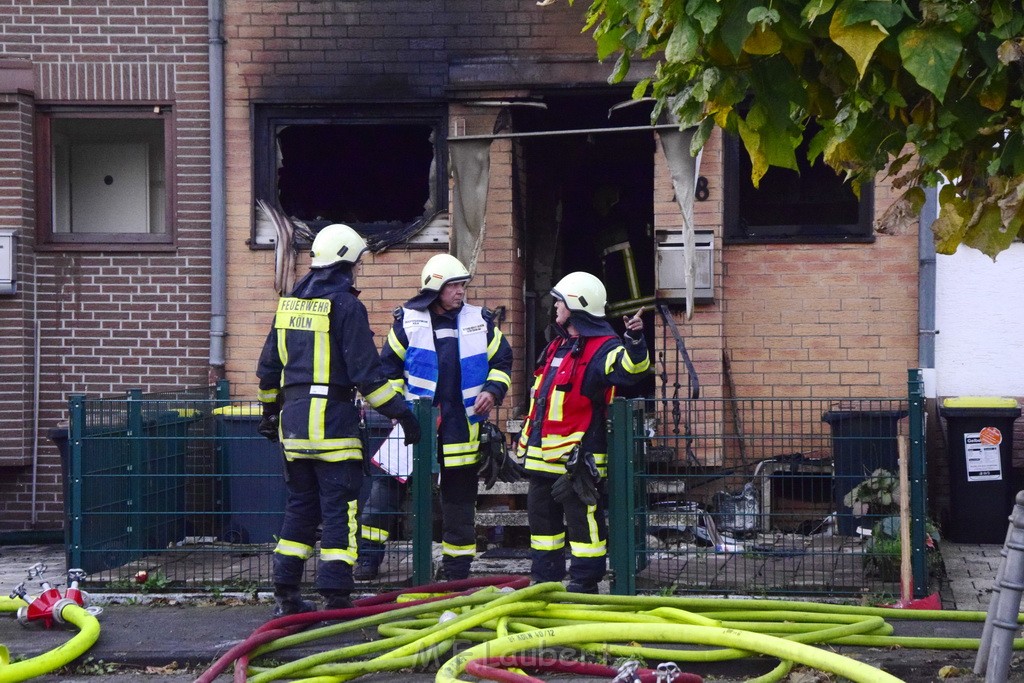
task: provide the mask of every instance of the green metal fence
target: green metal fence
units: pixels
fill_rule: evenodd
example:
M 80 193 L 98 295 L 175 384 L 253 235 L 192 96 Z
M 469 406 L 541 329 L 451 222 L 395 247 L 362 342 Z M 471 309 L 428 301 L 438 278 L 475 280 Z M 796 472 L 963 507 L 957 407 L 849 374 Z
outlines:
M 899 595 L 900 528 L 898 495 L 900 440 L 906 445 L 911 516 L 911 542 L 914 585 L 918 598 L 929 589 L 929 565 L 938 554 L 927 550 L 922 386 L 919 370 L 909 375 L 908 399 L 700 399 L 688 401 L 685 412 L 666 401 L 615 401 L 611 415 L 612 454 L 609 460 L 611 556 L 614 593 L 658 592 L 746 594 L 795 594 L 855 597 Z M 669 415 L 687 414 L 686 430 L 659 429 Z
M 69 429 L 50 432 L 61 451 L 65 485 L 67 563 L 88 572 L 90 584 L 128 587 L 138 580 L 149 589 L 264 588 L 271 585 L 272 553 L 282 521 L 287 496 L 283 479 L 283 456 L 279 447 L 255 433 L 262 412 L 258 402 L 230 400 L 226 381 L 217 386 L 182 392 L 146 395 L 134 390 L 122 396 L 96 398 L 78 395 L 69 398 Z M 431 477 L 413 477 L 396 526 L 402 531 L 389 546 L 388 565 L 379 580 L 365 585 L 368 590 L 429 581 L 431 568 Z M 433 415 L 429 405 L 416 406 L 426 438 L 413 450 L 417 471 L 430 471 L 434 461 Z M 316 569 L 315 558 L 309 562 L 307 579 L 312 582 Z M 428 520 L 428 524 L 414 524 L 412 520 Z
M 926 549 L 923 397 L 919 370 L 910 371 L 907 399 L 617 399 L 610 413 L 609 502 L 611 587 L 616 594 L 651 592 L 865 596 L 897 595 L 899 545 L 892 485 L 898 470 L 900 433 L 908 443 L 914 586 L 919 598 L 928 590 L 930 553 Z M 255 433 L 261 410 L 256 402 L 229 399 L 227 382 L 191 392 L 94 398 L 74 395 L 70 400 L 70 427 L 65 444 L 68 563 L 89 572 L 89 584 L 112 587 L 133 582 L 138 572 L 145 569 L 148 589 L 265 589 L 271 585 L 271 558 L 285 506 L 280 449 Z M 406 490 L 381 577 L 361 586 L 369 591 L 428 582 L 431 578 L 434 519 L 433 476 L 413 476 Z M 415 407 L 426 438 L 414 451 L 416 472 L 436 471 L 433 411 L 428 404 Z M 313 580 L 317 565 L 311 559 L 306 579 Z M 520 558 L 529 542 L 518 536 Z

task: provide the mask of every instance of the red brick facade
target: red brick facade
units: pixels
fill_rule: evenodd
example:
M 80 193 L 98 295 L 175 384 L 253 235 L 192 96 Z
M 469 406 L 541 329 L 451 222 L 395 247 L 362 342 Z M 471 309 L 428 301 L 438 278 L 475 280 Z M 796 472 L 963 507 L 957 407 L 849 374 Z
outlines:
M 0 228 L 19 231 L 19 292 L 0 300 L 8 333 L 0 349 L 0 373 L 7 387 L 0 408 L 10 419 L 0 429 L 0 531 L 61 526 L 59 462 L 44 433 L 63 417 L 69 393 L 109 394 L 137 386 L 150 391 L 206 384 L 210 320 L 210 190 L 207 2 L 203 0 L 150 0 L 146 2 L 57 2 L 0 0 L 6 28 L 0 35 L 0 86 L 29 70 L 32 88 L 0 87 Z M 592 38 L 580 33 L 586 4 L 546 6 L 490 0 L 397 0 L 373 3 L 281 0 L 226 0 L 224 9 L 227 226 L 227 376 L 237 397 L 255 397 L 254 367 L 275 306 L 273 251 L 249 248 L 254 218 L 254 110 L 262 105 L 338 105 L 370 103 L 399 111 L 409 103 L 447 106 L 448 132 L 490 134 L 499 110 L 478 105 L 481 100 L 501 101 L 542 91 L 566 94 L 605 92 L 612 63 L 596 64 Z M 730 378 L 738 396 L 807 397 L 904 396 L 907 368 L 917 364 L 917 235 L 879 236 L 872 244 L 722 245 L 723 144 L 716 133 L 704 149 L 700 173 L 708 179 L 709 197 L 695 206 L 696 224 L 715 233 L 714 300 L 678 322 L 708 397 L 721 397 Z M 173 108 L 175 156 L 174 248 L 146 252 L 35 249 L 33 115 L 40 106 L 158 103 Z M 524 387 L 534 359 L 526 357 L 524 281 L 532 265 L 523 261 L 524 220 L 517 210 L 517 146 L 506 138 L 491 144 L 485 239 L 469 299 L 507 310 L 503 328 L 515 351 L 515 387 L 498 417 L 506 418 L 525 404 Z M 380 344 L 390 324 L 392 310 L 415 291 L 422 263 L 444 247 L 398 245 L 365 259 L 358 282 Z M 653 227 L 678 226 L 682 221 L 663 154 L 654 151 Z M 40 329 L 40 457 L 32 526 L 32 430 L 32 398 L 35 321 Z M 880 215 L 892 199 L 882 180 L 875 190 L 875 216 Z M 300 254 L 299 273 L 309 261 Z M 723 373 L 727 356 L 732 378 Z
M 67 397 L 72 394 L 109 395 L 137 387 L 149 392 L 206 384 L 209 359 L 210 295 L 209 138 L 207 6 L 205 0 L 152 0 L 148 2 L 72 2 L 3 0 L 0 4 L 4 27 L 0 35 L 0 167 L 0 228 L 17 230 L 18 293 L 0 297 L 5 333 L 0 363 L 5 388 L 0 404 L 5 419 L 0 431 L 0 531 L 61 528 L 63 513 L 58 452 L 45 436 L 66 416 Z M 51 108 L 123 106 L 151 109 L 156 103 L 173 111 L 176 201 L 170 218 L 177 240 L 168 248 L 127 247 L 47 248 L 36 244 L 35 115 Z M 38 335 L 38 432 L 34 431 L 35 344 Z

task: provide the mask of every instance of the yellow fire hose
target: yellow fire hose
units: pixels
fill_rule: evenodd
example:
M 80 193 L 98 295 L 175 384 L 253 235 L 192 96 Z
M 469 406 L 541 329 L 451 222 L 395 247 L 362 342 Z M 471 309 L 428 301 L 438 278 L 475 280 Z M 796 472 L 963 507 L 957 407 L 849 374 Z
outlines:
M 6 647 L 0 646 L 0 683 L 13 683 L 31 679 L 53 671 L 69 663 L 89 650 L 99 637 L 100 629 L 98 619 L 76 603 L 68 603 L 53 613 L 56 620 L 72 624 L 80 630 L 69 641 L 50 651 L 30 659 L 17 662 L 12 664 Z M 0 601 L 0 611 L 10 611 L 10 605 L 4 601 Z M 20 603 L 14 606 L 14 611 L 27 603 L 18 599 L 8 601 Z
M 275 666 L 249 665 L 249 682 L 262 683 L 284 679 L 313 683 L 342 683 L 365 675 L 412 666 L 438 665 L 438 683 L 455 683 L 470 661 L 554 646 L 572 646 L 581 659 L 602 660 L 627 658 L 647 661 L 714 662 L 763 655 L 780 660 L 773 670 L 753 680 L 757 683 L 780 681 L 796 663 L 842 676 L 852 681 L 896 683 L 899 679 L 874 667 L 823 649 L 830 645 L 935 649 L 977 649 L 978 639 L 894 636 L 889 619 L 984 621 L 985 613 L 929 612 L 777 600 L 739 600 L 654 596 L 619 596 L 567 593 L 560 583 L 536 584 L 513 592 L 499 592 L 492 589 L 404 608 L 399 600 L 392 611 L 299 632 L 261 646 L 251 653 L 253 662 L 262 655 L 352 631 L 376 627 L 379 638 L 323 652 Z M 456 641 L 472 643 L 472 647 L 442 664 Z M 700 645 L 704 648 L 678 649 L 680 644 Z M 1017 640 L 1014 647 L 1024 650 L 1024 641 Z

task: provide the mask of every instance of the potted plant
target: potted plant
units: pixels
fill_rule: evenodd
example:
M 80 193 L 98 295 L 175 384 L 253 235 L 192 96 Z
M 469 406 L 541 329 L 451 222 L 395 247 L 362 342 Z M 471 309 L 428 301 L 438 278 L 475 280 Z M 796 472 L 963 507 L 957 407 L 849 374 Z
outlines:
M 884 468 L 879 468 L 850 491 L 844 498 L 844 504 L 850 507 L 855 516 L 865 516 L 875 520 L 871 530 L 871 536 L 865 546 L 864 565 L 866 570 L 885 581 L 898 581 L 900 577 L 901 549 L 899 507 L 900 494 L 898 477 Z M 925 527 L 929 575 L 937 570 L 941 562 L 938 553 L 932 552 L 937 549 L 936 543 L 940 538 L 937 526 L 930 520 L 926 520 Z

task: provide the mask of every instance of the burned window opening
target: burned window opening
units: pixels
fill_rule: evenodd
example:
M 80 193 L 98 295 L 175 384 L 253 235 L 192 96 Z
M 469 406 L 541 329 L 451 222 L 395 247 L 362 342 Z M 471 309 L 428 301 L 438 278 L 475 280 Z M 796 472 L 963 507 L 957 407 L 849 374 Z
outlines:
M 254 152 L 254 197 L 279 209 L 296 226 L 295 249 L 308 247 L 304 234 L 314 234 L 330 223 L 343 222 L 360 232 L 374 251 L 381 251 L 391 245 L 418 239 L 419 233 L 437 235 L 448 226 L 443 216 L 448 207 L 447 166 L 445 154 L 446 110 L 439 105 L 408 103 L 398 107 L 390 104 L 357 103 L 333 105 L 256 105 L 253 112 Z M 271 248 L 277 240 L 273 228 L 255 213 L 249 248 Z
M 279 203 L 286 213 L 309 223 L 316 229 L 322 223 L 342 222 L 375 232 L 410 223 L 425 214 L 433 213 L 436 200 L 432 191 L 432 164 L 434 157 L 431 126 L 422 125 L 335 125 L 301 124 L 281 126 L 277 134 L 278 163 L 277 174 Z
M 820 129 L 810 121 L 803 141 L 796 151 L 798 171 L 770 166 L 756 189 L 751 180 L 752 165 L 749 155 L 737 137 L 728 135 L 724 137 L 725 159 L 725 191 L 727 199 L 724 214 L 724 236 L 726 240 L 736 242 L 825 242 L 852 241 L 867 242 L 873 240 L 873 185 L 869 183 L 862 186 L 859 199 L 849 184 L 819 158 L 813 165 L 806 160 L 809 142 Z

